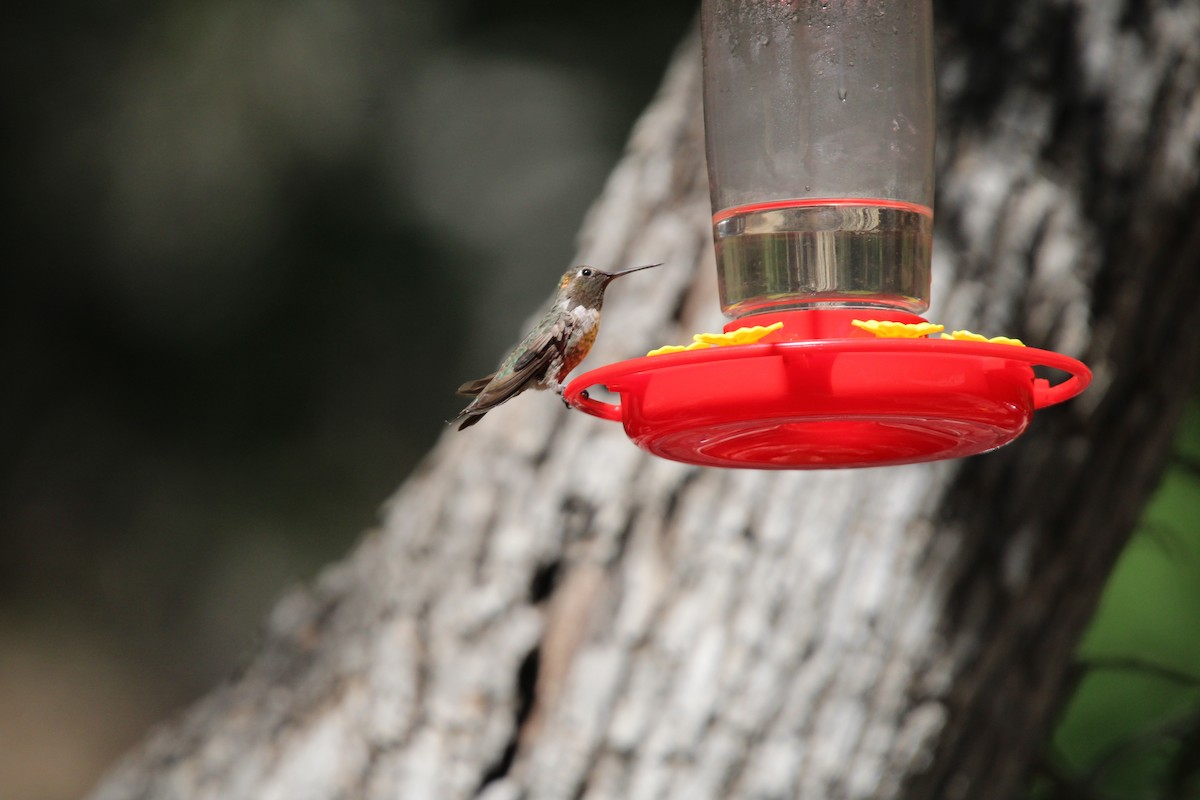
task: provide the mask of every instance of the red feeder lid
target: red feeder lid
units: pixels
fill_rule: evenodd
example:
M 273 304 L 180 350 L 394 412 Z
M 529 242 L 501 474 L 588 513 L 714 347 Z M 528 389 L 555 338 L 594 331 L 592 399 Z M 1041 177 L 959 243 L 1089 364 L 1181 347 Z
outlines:
M 629 437 L 641 448 L 664 458 L 706 466 L 787 469 L 884 466 L 960 457 L 989 451 L 1012 441 L 1026 429 L 1035 410 L 1075 397 L 1091 380 L 1091 372 L 1081 362 L 1054 352 L 997 343 L 933 339 L 881 339 L 850 325 L 852 319 L 865 317 L 904 322 L 924 322 L 914 315 L 858 309 L 822 309 L 758 315 L 727 324 L 726 330 L 783 320 L 785 326 L 756 344 L 717 347 L 628 360 L 587 372 L 570 383 L 563 394 L 572 406 L 602 418 L 622 422 Z M 1056 385 L 1034 375 L 1033 366 L 1053 367 L 1072 376 Z M 585 390 L 599 384 L 620 395 L 620 405 L 592 399 Z

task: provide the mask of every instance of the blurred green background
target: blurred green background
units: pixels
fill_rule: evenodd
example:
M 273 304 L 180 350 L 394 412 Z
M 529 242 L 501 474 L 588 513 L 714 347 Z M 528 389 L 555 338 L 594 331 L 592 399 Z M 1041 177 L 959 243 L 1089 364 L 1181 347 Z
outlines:
M 350 547 L 460 405 L 450 388 L 490 369 L 572 255 L 574 235 L 694 13 L 696 2 L 573 4 L 516 0 L 508 3 L 354 0 L 200 0 L 193 2 L 21 6 L 6 9 L 0 31 L 3 103 L 13 121 L 2 129 L 6 255 L 0 273 L 0 361 L 7 379 L 0 395 L 0 798 L 54 800 L 76 796 L 150 725 L 221 679 L 250 647 L 258 620 L 281 591 Z M 1200 655 L 1199 420 L 1193 413 L 1181 460 L 1123 562 L 1083 654 L 1109 666 L 1089 673 L 1054 745 L 1056 775 L 1072 782 L 1150 727 L 1195 714 Z M 1178 736 L 1125 754 L 1098 778 L 1133 793 L 1157 785 L 1180 752 Z M 1133 660 L 1160 663 L 1159 674 L 1146 674 Z
M 1046 765 L 1033 793 L 1036 800 L 1195 800 L 1200 797 L 1200 402 L 1193 402 L 1183 421 L 1168 468 L 1135 533 L 1114 570 L 1091 626 L 1078 649 L 1080 682 L 1047 749 Z

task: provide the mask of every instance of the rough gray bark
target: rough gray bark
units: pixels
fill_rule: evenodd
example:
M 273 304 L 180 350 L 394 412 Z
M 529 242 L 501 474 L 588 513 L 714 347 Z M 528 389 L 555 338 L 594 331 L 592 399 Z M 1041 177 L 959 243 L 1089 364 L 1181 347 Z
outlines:
M 1081 400 L 1040 414 L 1026 436 L 994 454 L 958 462 L 839 473 L 700 470 L 646 457 L 615 426 L 563 409 L 553 396 L 521 397 L 467 433 L 449 432 L 390 503 L 382 523 L 351 556 L 278 604 L 248 668 L 157 732 L 113 771 L 92 796 L 114 798 L 896 798 L 1007 798 L 1018 794 L 1067 684 L 1072 648 L 1164 460 L 1177 415 L 1197 375 L 1200 284 L 1200 10 L 1196 3 L 966 2 L 939 7 L 941 106 L 935 305 L 929 318 L 1079 354 L 1096 369 L 1097 382 Z M 718 326 L 700 126 L 697 51 L 684 46 L 583 230 L 578 261 L 614 265 L 666 260 L 652 279 L 613 285 L 592 367 Z

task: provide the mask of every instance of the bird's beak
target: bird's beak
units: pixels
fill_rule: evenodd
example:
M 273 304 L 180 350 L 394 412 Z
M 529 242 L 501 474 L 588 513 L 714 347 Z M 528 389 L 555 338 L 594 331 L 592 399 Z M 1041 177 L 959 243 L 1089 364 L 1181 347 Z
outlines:
M 610 279 L 612 279 L 638 271 L 655 267 L 662 266 L 660 262 L 655 264 L 647 265 L 631 268 L 610 274 Z

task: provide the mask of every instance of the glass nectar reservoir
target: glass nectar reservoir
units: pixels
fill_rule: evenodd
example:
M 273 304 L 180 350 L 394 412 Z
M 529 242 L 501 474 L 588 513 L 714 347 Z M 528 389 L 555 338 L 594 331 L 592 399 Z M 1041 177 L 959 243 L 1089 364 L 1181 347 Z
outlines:
M 934 112 L 931 9 L 928 0 L 705 0 L 702 11 L 705 129 L 721 306 L 729 318 L 784 310 L 841 307 L 877 308 L 919 314 L 928 308 L 932 230 Z

